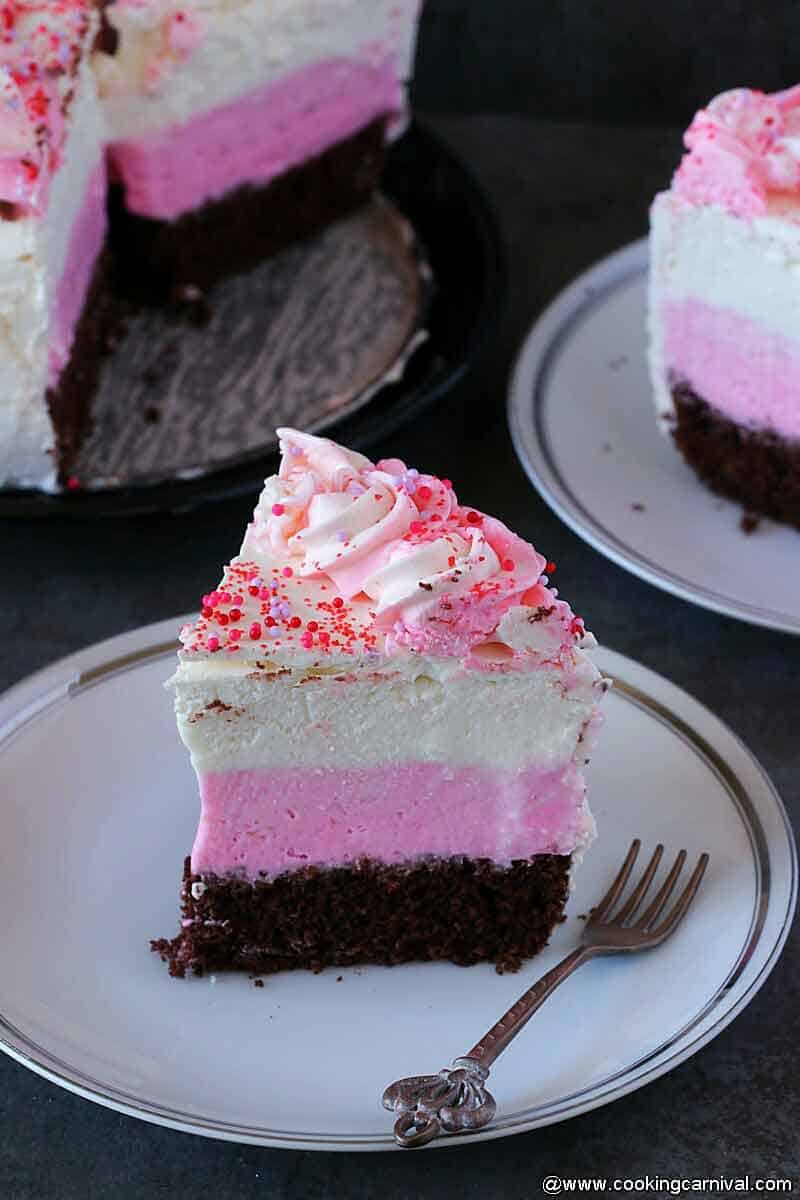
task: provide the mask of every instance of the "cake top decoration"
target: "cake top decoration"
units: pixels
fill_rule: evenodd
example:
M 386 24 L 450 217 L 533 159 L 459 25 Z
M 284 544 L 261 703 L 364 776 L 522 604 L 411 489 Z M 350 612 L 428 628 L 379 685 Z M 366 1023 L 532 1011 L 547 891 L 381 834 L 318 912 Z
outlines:
M 204 597 L 200 621 L 182 634 L 186 651 L 235 652 L 256 641 L 266 650 L 339 652 L 345 655 L 421 652 L 463 659 L 494 634 L 509 611 L 522 605 L 554 618 L 560 640 L 572 645 L 584 635 L 583 625 L 549 587 L 546 571 L 555 569 L 529 544 L 496 519 L 459 503 L 449 480 L 415 470 L 396 458 L 376 462 L 325 439 L 289 429 L 278 430 L 282 458 L 278 474 L 267 480 L 237 559 L 228 566 L 222 587 Z
M 72 79 L 76 71 L 82 45 L 90 28 L 93 12 L 90 0 L 4 0 L 0 5 L 0 201 L 6 206 L 5 217 L 40 213 L 45 208 L 50 179 L 60 162 L 65 133 L 65 116 L 72 93 Z
M 769 94 L 744 88 L 728 91 L 718 96 L 696 114 L 684 138 L 687 150 L 673 180 L 673 192 L 690 203 L 698 205 L 719 205 L 734 215 L 751 218 L 764 215 L 768 210 L 770 196 L 777 193 L 800 194 L 800 89 L 799 85 L 785 91 Z

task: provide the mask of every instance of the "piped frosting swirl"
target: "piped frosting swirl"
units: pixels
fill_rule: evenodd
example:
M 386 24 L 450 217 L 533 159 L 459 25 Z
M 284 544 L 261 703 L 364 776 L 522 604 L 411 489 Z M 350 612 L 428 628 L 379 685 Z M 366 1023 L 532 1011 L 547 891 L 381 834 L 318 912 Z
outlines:
M 202 619 L 183 635 L 187 650 L 242 652 L 250 641 L 262 642 L 271 659 L 319 652 L 353 655 L 422 653 L 468 661 L 479 648 L 513 627 L 519 647 L 545 646 L 549 655 L 582 640 L 583 624 L 548 586 L 545 558 L 497 519 L 459 503 L 450 481 L 412 469 L 396 458 L 373 462 L 328 440 L 288 429 L 279 429 L 282 462 L 278 474 L 267 480 L 238 558 L 231 564 L 219 589 L 204 598 Z M 522 623 L 508 620 L 517 610 L 525 615 Z
M 696 114 L 684 138 L 687 151 L 673 180 L 673 193 L 696 205 L 716 204 L 735 215 L 750 218 L 764 215 L 768 210 L 770 196 L 783 193 L 800 197 L 800 85 L 782 92 L 770 94 L 743 88 L 722 93 Z

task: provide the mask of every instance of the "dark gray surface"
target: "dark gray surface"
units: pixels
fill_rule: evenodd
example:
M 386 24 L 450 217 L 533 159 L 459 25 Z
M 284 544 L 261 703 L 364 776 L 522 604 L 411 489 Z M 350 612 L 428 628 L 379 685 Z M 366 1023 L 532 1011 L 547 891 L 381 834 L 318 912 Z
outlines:
M 796 0 L 715 0 L 715 4 L 678 0 L 425 0 L 415 92 L 417 105 L 431 111 L 521 113 L 542 117 L 643 122 L 669 120 L 687 124 L 692 113 L 716 93 L 740 85 L 775 91 L 797 83 L 800 16 Z
M 207 1141 L 124 1118 L 57 1089 L 5 1058 L 0 1058 L 0 1199 L 37 1200 L 268 1197 L 405 1200 L 430 1195 L 526 1200 L 539 1194 L 543 1176 L 790 1176 L 800 1189 L 798 1013 L 800 1009 L 800 947 L 795 929 L 780 964 L 750 1007 L 706 1049 L 660 1081 L 603 1109 L 553 1128 L 477 1146 L 397 1155 L 342 1155 L 271 1151 Z M 471 379 L 444 406 L 376 452 L 399 454 L 418 467 L 450 473 L 462 498 L 499 515 L 559 563 L 557 584 L 604 642 L 670 677 L 715 710 L 746 741 L 769 770 L 794 817 L 799 819 L 797 723 L 800 641 L 712 614 L 659 592 L 606 561 L 567 530 L 538 499 L 517 464 L 507 434 L 504 411 L 507 374 L 516 348 L 536 315 L 559 287 L 598 257 L 643 233 L 650 194 L 668 177 L 678 142 L 676 130 L 550 124 L 522 119 L 487 117 L 438 119 L 436 127 L 474 168 L 497 210 L 509 251 L 511 278 L 509 304 L 498 339 Z M 4 576 L 0 588 L 4 638 L 0 685 L 7 685 L 53 659 L 117 632 L 191 609 L 237 544 L 252 502 L 238 501 L 192 515 L 93 524 L 7 522 L 3 531 Z

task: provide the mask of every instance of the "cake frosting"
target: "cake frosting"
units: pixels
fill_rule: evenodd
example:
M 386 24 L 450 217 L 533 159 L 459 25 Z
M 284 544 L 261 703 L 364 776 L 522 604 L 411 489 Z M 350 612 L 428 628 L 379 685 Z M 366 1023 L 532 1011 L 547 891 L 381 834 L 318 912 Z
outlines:
M 656 197 L 651 212 L 649 319 L 649 359 L 655 404 L 663 428 L 672 433 L 688 461 L 714 489 L 741 501 L 749 510 L 800 524 L 800 340 L 797 321 L 800 308 L 800 86 L 770 95 L 744 88 L 720 94 L 695 116 L 685 136 L 686 151 L 669 189 Z
M 596 836 L 582 771 L 600 724 L 600 702 L 606 686 L 588 655 L 595 641 L 549 581 L 555 566 L 496 518 L 460 502 L 450 481 L 389 458 L 374 462 L 323 438 L 281 428 L 279 473 L 267 480 L 239 552 L 203 599 L 199 618 L 182 629 L 178 668 L 172 679 L 178 728 L 197 774 L 201 804 L 197 833 L 185 868 L 182 930 L 176 939 L 154 943 L 174 974 L 233 966 L 259 971 L 350 962 L 448 958 L 464 963 L 489 959 L 508 969 L 542 947 L 564 907 L 570 870 Z

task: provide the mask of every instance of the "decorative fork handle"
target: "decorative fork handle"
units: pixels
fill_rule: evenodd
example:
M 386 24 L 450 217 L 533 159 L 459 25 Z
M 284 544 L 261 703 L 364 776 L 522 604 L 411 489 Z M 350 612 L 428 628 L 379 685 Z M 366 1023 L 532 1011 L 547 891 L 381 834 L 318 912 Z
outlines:
M 394 1137 L 397 1144 L 408 1149 L 423 1146 L 444 1131 L 451 1133 L 483 1127 L 493 1119 L 497 1104 L 485 1085 L 490 1067 L 554 990 L 595 953 L 591 946 L 580 946 L 544 975 L 520 997 L 467 1054 L 453 1060 L 451 1066 L 434 1075 L 409 1077 L 391 1084 L 382 1095 L 383 1107 L 395 1111 Z

